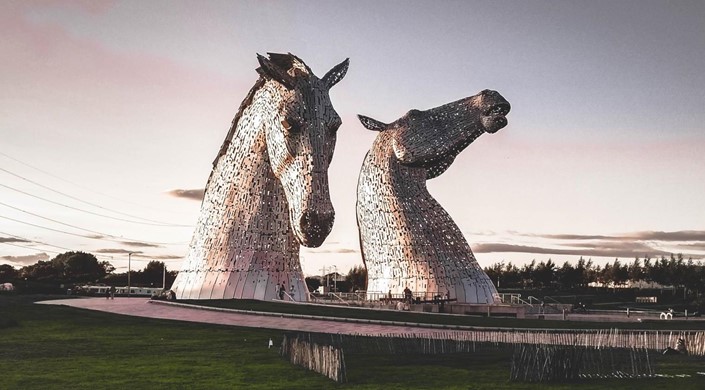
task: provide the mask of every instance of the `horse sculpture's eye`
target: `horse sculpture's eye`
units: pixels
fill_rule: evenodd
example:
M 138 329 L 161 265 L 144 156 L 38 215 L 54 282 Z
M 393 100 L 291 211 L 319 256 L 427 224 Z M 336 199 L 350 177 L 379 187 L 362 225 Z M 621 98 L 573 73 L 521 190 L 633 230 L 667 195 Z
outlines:
M 300 132 L 300 126 L 295 122 L 290 120 L 284 119 L 283 119 L 281 123 L 283 127 L 287 132 L 288 133 L 296 133 Z

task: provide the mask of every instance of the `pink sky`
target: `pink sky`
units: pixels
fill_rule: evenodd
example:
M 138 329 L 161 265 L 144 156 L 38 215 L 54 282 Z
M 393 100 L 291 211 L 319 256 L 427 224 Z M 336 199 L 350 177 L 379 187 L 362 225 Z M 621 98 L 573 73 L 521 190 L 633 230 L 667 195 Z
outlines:
M 128 251 L 137 251 L 136 268 L 153 258 L 166 258 L 171 269 L 178 269 L 193 229 L 124 223 L 57 206 L 15 191 L 19 190 L 66 204 L 119 216 L 112 211 L 183 225 L 195 225 L 200 202 L 168 195 L 172 189 L 201 189 L 237 107 L 257 77 L 255 52 L 290 51 L 301 56 L 319 76 L 346 57 L 351 57 L 350 73 L 330 94 L 343 121 L 330 174 L 332 199 L 337 213 L 333 232 L 322 248 L 302 251 L 304 270 L 308 275 L 335 264 L 342 273 L 361 262 L 354 214 L 356 175 L 375 134 L 364 129 L 354 117 L 358 112 L 389 123 L 412 108 L 427 109 L 491 88 L 500 91 L 512 104 L 508 127 L 493 135 L 484 135 L 463 152 L 446 174 L 429 182 L 429 189 L 461 227 L 483 267 L 502 260 L 520 263 L 536 260 L 575 261 L 582 253 L 599 260 L 678 252 L 698 258 L 705 256 L 705 131 L 705 79 L 699 70 L 705 65 L 705 27 L 691 22 L 704 19 L 705 6 L 696 2 L 658 2 L 581 5 L 568 2 L 500 3 L 483 1 L 437 5 L 431 2 L 341 4 L 325 2 L 7 2 L 0 3 L 0 85 L 0 169 L 0 185 L 0 200 L 0 216 L 75 233 L 83 232 L 18 211 L 22 210 L 95 231 L 145 242 L 163 242 L 180 244 L 139 247 L 109 240 L 84 239 L 0 218 L 0 240 L 20 247 L 0 244 L 0 263 L 22 265 L 64 250 L 36 242 L 97 253 L 121 269 L 126 266 Z M 34 185 L 12 173 L 105 208 L 100 209 Z M 602 237 L 549 238 L 561 234 Z

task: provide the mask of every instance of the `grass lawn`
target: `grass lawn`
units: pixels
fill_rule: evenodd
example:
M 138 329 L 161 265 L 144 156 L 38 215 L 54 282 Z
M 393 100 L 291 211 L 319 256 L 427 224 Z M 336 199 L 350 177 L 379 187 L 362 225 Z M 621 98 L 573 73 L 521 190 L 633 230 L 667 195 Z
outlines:
M 246 310 L 332 317 L 342 317 L 362 319 L 438 324 L 489 327 L 529 328 L 574 329 L 608 329 L 612 328 L 627 329 L 666 330 L 705 330 L 705 321 L 662 321 L 658 320 L 641 322 L 589 322 L 525 319 L 521 319 L 502 317 L 494 317 L 445 315 L 417 312 L 404 312 L 388 310 L 378 310 L 351 308 L 340 306 L 305 305 L 273 301 L 239 300 L 182 300 L 177 302 L 183 303 L 224 308 Z
M 338 385 L 319 375 L 294 366 L 279 357 L 277 349 L 266 349 L 270 336 L 278 346 L 283 332 L 276 330 L 264 330 L 138 318 L 50 305 L 33 305 L 33 301 L 47 297 L 0 296 L 0 389 L 123 389 L 130 388 L 159 389 L 163 388 L 230 389 L 321 389 L 325 388 L 386 389 L 550 389 L 588 389 L 619 388 L 661 389 L 666 388 L 705 389 L 705 377 L 696 375 L 696 371 L 705 371 L 702 358 L 684 357 L 657 357 L 661 362 L 658 373 L 691 374 L 688 378 L 621 380 L 595 380 L 547 386 L 508 382 L 509 358 L 506 352 L 485 352 L 473 354 L 435 356 L 388 356 L 365 354 L 346 354 L 349 383 Z

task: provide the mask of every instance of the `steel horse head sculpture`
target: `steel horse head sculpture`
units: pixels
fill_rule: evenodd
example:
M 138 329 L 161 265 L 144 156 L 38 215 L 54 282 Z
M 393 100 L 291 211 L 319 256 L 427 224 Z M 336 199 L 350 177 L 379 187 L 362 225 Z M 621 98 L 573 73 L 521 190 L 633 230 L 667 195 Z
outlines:
M 452 163 L 457 155 L 482 134 L 495 132 L 507 125 L 506 115 L 510 109 L 509 103 L 497 92 L 486 90 L 474 96 L 424 111 L 413 110 L 389 125 L 364 116 L 359 116 L 362 123 L 368 129 L 380 132 L 364 161 L 358 182 L 357 199 L 357 215 L 363 259 L 368 271 L 368 293 L 402 293 L 406 287 L 430 299 L 435 295 L 448 296 L 462 303 L 494 303 L 497 296 L 496 288 L 477 262 L 464 236 L 448 214 L 427 191 L 426 181 L 443 173 Z
M 349 63 L 347 59 L 331 70 L 320 80 L 303 61 L 294 55 L 269 53 L 268 58 L 258 55 L 260 77 L 241 105 L 216 159 L 206 187 L 200 215 L 187 257 L 172 288 L 180 299 L 216 299 L 233 298 L 269 300 L 282 295 L 284 299 L 307 300 L 308 295 L 299 260 L 299 246 L 319 247 L 331 231 L 334 219 L 334 211 L 330 198 L 327 172 L 334 152 L 337 131 L 342 122 L 330 101 L 329 90 L 344 77 Z

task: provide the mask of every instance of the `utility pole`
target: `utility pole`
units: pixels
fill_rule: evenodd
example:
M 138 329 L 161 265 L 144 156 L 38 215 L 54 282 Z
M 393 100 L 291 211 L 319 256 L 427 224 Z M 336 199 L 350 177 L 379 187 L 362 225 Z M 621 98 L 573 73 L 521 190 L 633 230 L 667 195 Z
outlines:
M 131 255 L 134 253 L 130 252 L 128 254 L 128 293 L 127 291 L 128 297 L 130 297 L 131 293 Z
M 164 264 L 163 273 L 163 282 L 162 289 L 165 290 L 166 271 L 166 263 L 162 263 Z

